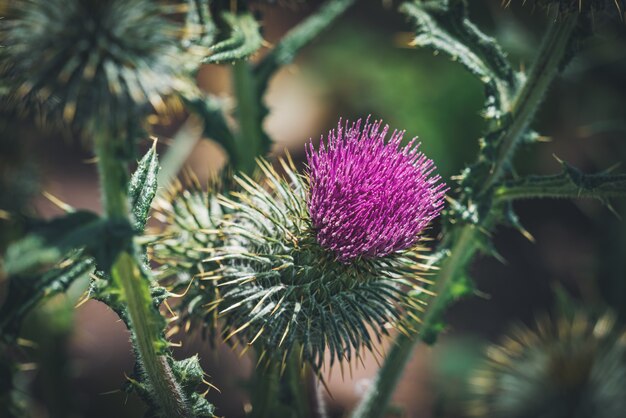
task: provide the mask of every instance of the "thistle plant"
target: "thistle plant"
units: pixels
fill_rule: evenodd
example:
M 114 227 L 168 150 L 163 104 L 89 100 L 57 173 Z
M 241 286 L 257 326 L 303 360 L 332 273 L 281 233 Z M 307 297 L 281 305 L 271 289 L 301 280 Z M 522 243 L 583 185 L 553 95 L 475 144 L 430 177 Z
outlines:
M 540 146 L 532 123 L 550 86 L 591 35 L 596 12 L 621 13 L 620 3 L 597 1 L 536 1 L 546 7 L 549 24 L 529 71 L 517 70 L 497 40 L 484 33 L 469 19 L 465 0 L 405 1 L 398 8 L 416 34 L 410 46 L 429 49 L 458 63 L 483 84 L 485 99 L 481 113 L 487 123 L 476 160 L 451 180 L 442 179 L 415 139 L 406 141 L 404 131 L 392 131 L 380 121 L 342 122 L 316 145 L 312 140 L 305 147 L 306 164 L 301 171 L 289 156 L 274 163 L 266 158 L 273 141 L 262 126 L 269 111 L 264 100 L 270 78 L 354 4 L 353 0 L 328 0 L 261 55 L 265 42 L 256 2 L 197 1 L 175 4 L 154 1 L 20 0 L 2 7 L 7 17 L 0 22 L 0 90 L 3 112 L 31 121 L 44 115 L 47 123 L 75 126 L 97 157 L 103 204 L 103 215 L 62 205 L 67 214 L 49 221 L 29 219 L 27 231 L 8 246 L 2 265 L 8 296 L 0 307 L 0 328 L 3 348 L 17 345 L 21 319 L 41 301 L 62 292 L 84 275 L 91 277 L 87 297 L 106 303 L 128 326 L 137 363 L 125 387 L 139 394 L 148 404 L 148 417 L 211 417 L 215 409 L 199 391 L 206 382 L 197 356 L 178 360 L 171 355 L 169 337 L 179 330 L 201 330 L 215 342 L 224 341 L 255 353 L 258 366 L 251 383 L 252 416 L 313 416 L 306 381 L 315 377 L 323 382 L 323 367 L 359 360 L 368 351 L 377 355 L 383 337 L 395 338 L 372 385 L 353 413 L 354 417 L 384 417 L 399 379 L 418 341 L 433 345 L 446 326 L 443 316 L 450 305 L 475 291 L 468 270 L 478 252 L 498 256 L 491 237 L 498 225 L 510 225 L 528 236 L 513 208 L 517 199 L 552 198 L 593 198 L 603 202 L 626 195 L 626 176 L 608 171 L 586 174 L 563 161 L 560 174 L 518 176 L 513 157 L 521 145 Z M 166 153 L 162 175 L 155 142 L 142 158 L 137 158 L 139 141 L 152 133 L 149 121 L 160 120 L 172 98 L 201 121 L 204 135 L 220 144 L 228 156 L 228 168 L 207 189 L 188 171 L 183 182 L 175 178 L 191 149 L 183 132 Z M 526 358 L 539 369 L 546 347 L 577 348 L 581 339 L 598 337 L 595 355 L 622 345 L 599 334 L 602 322 L 582 329 L 576 321 L 552 333 L 526 339 L 505 362 L 509 368 L 490 372 L 491 390 L 510 378 L 517 383 Z M 217 65 L 230 63 L 236 109 L 231 116 L 221 100 L 196 88 L 191 81 L 202 65 Z M 510 394 L 499 390 L 483 392 L 483 410 L 502 412 Z M 168 320 L 160 308 L 169 297 L 177 297 L 174 318 Z M 0 399 L 15 399 L 12 383 L 1 389 Z M 24 214 L 2 209 L 2 218 L 11 221 Z M 155 230 L 144 230 L 151 214 L 161 225 Z M 16 366 L 3 358 L 3 367 L 15 375 Z M 138 167 L 131 176 L 130 167 L 138 159 Z
M 208 314 L 215 309 L 225 339 L 238 338 L 254 346 L 266 361 L 284 364 L 292 351 L 319 372 L 323 366 L 325 352 L 330 350 L 330 363 L 360 357 L 362 346 L 372 350 L 374 341 L 379 343 L 388 323 L 399 323 L 403 313 L 417 318 L 424 302 L 420 276 L 424 263 L 420 242 L 421 232 L 441 211 L 445 186 L 433 172 L 434 164 L 411 143 L 403 147 L 401 143 L 403 132 L 395 132 L 386 140 L 388 127 L 381 128 L 381 122 L 339 125 L 317 149 L 310 142 L 307 155 L 308 169 L 305 175 L 299 175 L 291 162 L 281 162 L 285 175 L 281 176 L 264 160 L 258 161 L 263 176 L 258 182 L 246 176 L 235 178 L 241 189 L 229 197 L 180 193 L 162 206 L 168 209 L 164 214 L 172 223 L 154 244 L 154 256 L 166 269 L 184 259 L 194 263 L 182 265 L 182 287 L 196 274 L 199 288 L 188 292 L 179 306 L 187 311 L 181 317 L 196 314 L 213 326 L 215 316 Z

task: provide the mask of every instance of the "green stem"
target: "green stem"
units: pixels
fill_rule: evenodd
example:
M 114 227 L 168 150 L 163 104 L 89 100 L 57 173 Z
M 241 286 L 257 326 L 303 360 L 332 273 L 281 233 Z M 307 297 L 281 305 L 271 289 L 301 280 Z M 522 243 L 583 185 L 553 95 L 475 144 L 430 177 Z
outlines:
M 127 304 L 134 341 L 140 364 L 153 391 L 152 399 L 163 416 L 170 418 L 191 418 L 192 414 L 174 377 L 166 357 L 159 354 L 160 336 L 157 328 L 154 324 L 160 322 L 160 318 L 153 318 L 159 313 L 152 310 L 151 299 L 146 300 L 146 295 L 150 295 L 149 284 L 141 274 L 139 260 L 127 252 L 122 252 L 111 268 L 111 278 L 121 284 L 124 299 Z M 108 137 L 103 129 L 96 136 L 95 141 L 105 215 L 110 219 L 130 221 L 130 208 L 128 196 L 128 169 L 124 152 L 124 145 L 116 138 Z
M 578 14 L 572 13 L 565 16 L 564 21 L 553 21 L 544 38 L 537 57 L 530 73 L 527 79 L 514 102 L 512 110 L 512 122 L 500 143 L 494 166 L 491 173 L 483 187 L 484 192 L 494 185 L 503 176 L 521 138 L 527 131 L 528 127 L 551 84 L 560 71 L 574 31 L 578 23 Z
M 380 417 L 384 415 L 399 380 L 410 358 L 416 344 L 421 340 L 428 343 L 433 343 L 441 329 L 440 321 L 450 301 L 449 294 L 455 278 L 459 276 L 472 259 L 479 247 L 481 231 L 490 230 L 493 226 L 495 220 L 492 212 L 482 220 L 478 225 L 464 224 L 453 228 L 442 244 L 442 248 L 448 248 L 435 280 L 434 292 L 437 296 L 432 300 L 424 316 L 419 335 L 407 336 L 399 334 L 371 388 L 353 413 L 353 418 L 369 418 Z M 576 14 L 571 14 L 562 21 L 552 23 L 545 37 L 532 70 L 516 97 L 513 108 L 511 124 L 500 140 L 496 161 L 483 186 L 478 195 L 485 193 L 504 175 L 517 145 L 526 132 L 528 127 L 550 84 L 558 74 L 570 40 L 579 19 Z
M 234 86 L 237 102 L 237 114 L 239 123 L 240 131 L 235 138 L 237 144 L 236 148 L 238 165 L 235 169 L 251 175 L 256 166 L 256 157 L 263 156 L 269 151 L 269 140 L 262 130 L 262 124 L 263 112 L 260 106 L 261 101 L 256 97 L 258 90 L 257 85 L 250 66 L 248 62 L 244 61 L 239 61 L 234 64 L 232 73 Z
M 301 362 L 293 351 L 284 364 L 278 359 L 270 360 L 268 364 L 257 369 L 253 384 L 252 413 L 252 418 L 272 418 L 278 416 L 289 418 L 309 418 L 311 414 L 311 403 L 309 397 L 309 386 L 305 375 L 301 373 Z
M 255 69 L 255 75 L 258 81 L 260 93 L 264 91 L 271 76 L 281 67 L 292 63 L 298 51 L 306 45 L 318 37 L 323 30 L 327 29 L 329 25 L 344 13 L 348 8 L 354 4 L 356 0 L 330 0 L 321 5 L 315 13 L 308 17 L 287 33 L 270 53 L 268 53 Z

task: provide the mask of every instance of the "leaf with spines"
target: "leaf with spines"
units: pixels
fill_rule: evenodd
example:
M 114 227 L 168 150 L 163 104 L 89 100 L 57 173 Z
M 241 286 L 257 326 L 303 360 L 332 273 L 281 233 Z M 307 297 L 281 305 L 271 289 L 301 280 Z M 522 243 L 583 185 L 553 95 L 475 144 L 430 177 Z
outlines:
M 592 174 L 586 174 L 566 162 L 560 161 L 563 168 L 561 173 L 553 175 L 532 175 L 504 182 L 494 190 L 494 199 L 502 201 L 509 201 L 522 199 L 545 198 L 566 198 L 570 199 L 583 198 L 599 199 L 603 204 L 608 204 L 608 198 L 626 197 L 626 174 L 612 174 L 609 170 Z
M 36 221 L 28 234 L 20 240 L 11 244 L 7 250 L 4 266 L 5 271 L 9 274 L 21 274 L 34 271 L 60 262 L 73 250 L 83 249 L 85 255 L 94 257 L 99 267 L 111 265 L 117 254 L 127 245 L 133 233 L 131 226 L 122 221 L 104 219 L 89 211 L 76 211 L 48 221 Z
M 518 230 L 527 240 L 534 243 L 535 240 L 531 233 L 522 225 L 521 221 L 515 212 L 513 208 L 512 202 L 506 202 L 503 212 L 503 222 L 509 226 L 513 228 Z
M 140 233 L 144 230 L 148 217 L 151 205 L 153 200 L 156 195 L 158 185 L 157 178 L 159 167 L 158 156 L 156 152 L 156 140 L 153 145 L 139 162 L 136 170 L 131 177 L 129 184 L 129 197 L 133 219 L 133 227 L 136 232 Z
M 180 386 L 191 407 L 193 418 L 214 418 L 215 407 L 207 401 L 202 394 L 196 392 L 202 384 L 207 382 L 204 379 L 204 373 L 200 365 L 198 355 L 180 360 L 174 360 L 170 355 L 167 360 L 171 368 L 173 375 Z M 142 398 L 147 400 L 149 408 L 145 416 L 148 417 L 158 416 L 158 408 L 150 401 L 151 397 L 151 390 L 148 383 L 141 378 L 141 372 L 136 366 L 132 376 L 128 378 L 127 382 L 124 388 L 124 392 L 131 392 L 136 391 Z
M 469 18 L 468 13 L 468 0 L 435 0 L 433 1 L 423 1 L 424 7 L 434 16 L 452 33 L 482 59 L 497 77 L 501 79 L 511 88 L 517 85 L 520 80 L 520 74 L 514 71 L 504 52 L 496 39 L 487 35 L 478 28 Z
M 32 274 L 26 273 L 8 276 L 7 296 L 0 308 L 0 335 L 2 339 L 10 343 L 14 341 L 18 334 L 22 320 L 31 309 L 43 300 L 65 291 L 78 279 L 85 276 L 94 270 L 94 263 L 92 259 L 83 257 L 79 252 L 47 272 L 40 274 Z
M 165 336 L 166 320 L 158 313 L 160 305 L 172 294 L 161 286 L 155 286 L 145 271 L 139 271 L 140 277 L 144 284 L 140 288 L 140 292 L 137 296 L 143 299 L 145 306 L 149 306 L 153 313 L 148 323 L 158 337 L 155 341 L 151 341 L 161 360 L 168 362 L 173 374 L 172 378 L 182 392 L 181 396 L 192 411 L 192 418 L 213 418 L 214 407 L 197 391 L 200 384 L 205 382 L 203 378 L 204 374 L 199 363 L 197 356 L 177 361 L 173 357 L 168 349 L 169 342 Z M 91 283 L 89 293 L 91 298 L 107 304 L 122 320 L 130 331 L 133 347 L 136 347 L 136 336 L 131 321 L 120 278 L 114 273 L 111 278 L 94 277 Z M 155 392 L 141 367 L 141 362 L 137 362 L 135 367 L 124 388 L 127 392 L 136 391 L 145 400 L 149 407 L 146 416 L 152 417 L 163 416 L 154 397 Z M 130 257 L 126 252 L 121 254 L 127 261 Z M 139 357 L 139 353 L 135 348 L 135 354 Z
M 236 14 L 226 11 L 221 14 L 221 18 L 228 28 L 229 33 L 225 39 L 215 44 L 211 48 L 211 54 L 203 60 L 206 63 L 224 63 L 247 59 L 261 48 L 264 42 L 260 32 L 260 27 L 258 22 L 250 12 L 244 12 Z
M 449 1 L 420 1 L 406 2 L 401 5 L 400 11 L 409 16 L 416 29 L 416 36 L 410 45 L 420 47 L 427 47 L 438 53 L 445 54 L 452 60 L 461 64 L 483 84 L 485 89 L 486 101 L 483 113 L 486 118 L 498 120 L 510 109 L 511 101 L 516 88 L 519 76 L 513 71 L 496 41 L 483 33 L 467 18 L 466 2 L 462 0 L 451 0 Z

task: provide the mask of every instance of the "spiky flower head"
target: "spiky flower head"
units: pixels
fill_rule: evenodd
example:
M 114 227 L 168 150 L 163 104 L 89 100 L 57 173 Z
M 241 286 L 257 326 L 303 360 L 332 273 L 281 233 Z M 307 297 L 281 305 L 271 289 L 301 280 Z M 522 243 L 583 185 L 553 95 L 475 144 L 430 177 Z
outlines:
M 0 78 L 11 88 L 3 102 L 26 112 L 36 108 L 51 120 L 74 124 L 81 128 L 98 121 L 104 126 L 124 123 L 128 118 L 148 109 L 164 110 L 164 97 L 186 85 L 181 62 L 191 58 L 180 51 L 177 29 L 173 22 L 164 17 L 164 9 L 152 0 L 14 0 L 9 3 L 5 17 L 0 24 Z
M 214 330 L 217 322 L 222 336 L 228 341 L 241 341 L 254 348 L 268 361 L 285 359 L 292 351 L 319 371 L 328 350 L 331 362 L 361 357 L 362 349 L 373 349 L 373 341 L 380 341 L 391 324 L 404 331 L 408 325 L 401 320 L 406 315 L 415 318 L 423 308 L 428 291 L 424 287 L 424 249 L 418 245 L 418 235 L 428 221 L 413 218 L 422 215 L 430 221 L 440 204 L 444 187 L 436 185 L 438 178 L 430 175 L 431 165 L 413 148 L 403 149 L 399 144 L 400 133 L 393 136 L 393 142 L 384 143 L 384 132 L 378 132 L 379 124 L 366 125 L 370 136 L 354 136 L 361 126 L 357 123 L 349 129 L 351 141 L 364 141 L 365 147 L 361 148 L 338 137 L 320 151 L 309 149 L 311 168 L 302 176 L 290 161 L 281 161 L 282 176 L 266 161 L 260 160 L 261 177 L 257 180 L 244 176 L 236 177 L 240 190 L 224 196 L 182 188 L 168 200 L 160 203 L 160 215 L 169 225 L 152 244 L 151 255 L 163 265 L 164 272 L 178 269 L 176 286 L 187 291 L 179 307 L 181 320 L 201 320 L 208 330 Z M 319 188 L 332 183 L 321 174 L 336 175 L 343 181 L 348 181 L 350 169 L 324 171 L 323 164 L 331 164 L 330 151 L 335 150 L 349 161 L 365 163 L 366 159 L 356 157 L 352 160 L 347 153 L 363 153 L 362 157 L 373 158 L 372 167 L 384 172 L 390 165 L 401 184 L 407 187 L 431 185 L 431 191 L 395 188 L 397 196 L 377 203 L 391 205 L 380 212 L 396 225 L 374 231 L 378 234 L 393 233 L 395 239 L 359 243 L 360 248 L 376 249 L 352 258 L 341 257 L 344 247 L 333 248 L 320 240 L 320 224 L 315 224 L 313 207 L 328 209 Z M 343 197 L 356 213 L 378 213 L 365 200 L 353 199 L 347 194 Z M 346 210 L 337 206 L 340 197 L 332 193 L 328 205 L 349 216 Z M 419 203 L 428 202 L 428 209 L 403 204 L 402 196 Z M 394 218 L 389 210 L 400 208 L 410 216 L 406 219 Z M 362 152 L 370 149 L 384 149 L 386 157 L 379 160 L 374 154 Z M 365 173 L 375 177 L 375 171 L 353 170 L 357 179 Z M 335 232 L 352 234 L 351 239 L 359 239 L 352 228 Z M 403 223 L 411 224 L 410 229 L 402 229 Z M 410 179 L 403 183 L 402 175 Z
M 388 126 L 381 128 L 382 121 L 370 123 L 368 119 L 362 128 L 360 120 L 350 126 L 347 122 L 344 129 L 339 121 L 338 129 L 329 133 L 326 141 L 322 140 L 317 151 L 311 142 L 307 151 L 308 171 L 310 187 L 307 203 L 312 225 L 320 245 L 336 254 L 338 260 L 347 262 L 360 258 L 378 258 L 409 248 L 417 242 L 422 231 L 442 210 L 445 187 L 438 175 L 431 175 L 435 168 L 433 162 L 420 152 L 415 138 L 403 147 L 402 142 L 404 131 L 395 131 L 387 141 Z
M 604 13 L 615 16 L 622 20 L 626 4 L 623 0 L 536 0 L 532 1 L 518 0 L 519 4 L 537 6 L 544 8 L 550 12 L 555 12 L 558 16 L 571 13 L 578 13 L 591 14 Z M 510 5 L 515 1 L 511 0 L 504 0 L 503 3 L 506 7 Z
M 487 360 L 484 367 L 473 377 L 472 384 L 476 397 L 471 411 L 474 416 L 494 418 L 611 418 L 623 415 L 626 405 L 623 389 L 626 381 L 626 333 L 617 326 L 613 315 L 607 314 L 595 320 L 586 313 L 579 312 L 572 316 L 564 316 L 539 320 L 534 328 L 519 327 L 504 338 L 502 345 L 494 345 L 487 350 Z

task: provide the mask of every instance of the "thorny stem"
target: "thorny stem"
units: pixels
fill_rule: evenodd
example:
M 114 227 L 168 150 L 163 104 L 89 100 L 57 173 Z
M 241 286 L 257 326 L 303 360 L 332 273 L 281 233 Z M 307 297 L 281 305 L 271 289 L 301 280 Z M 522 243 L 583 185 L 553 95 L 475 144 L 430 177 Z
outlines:
M 156 314 L 151 311 L 151 306 L 145 303 L 143 295 L 149 292 L 149 283 L 142 277 L 138 259 L 127 252 L 121 252 L 111 268 L 111 277 L 121 283 L 123 295 L 128 308 L 135 346 L 140 364 L 153 390 L 153 401 L 158 405 L 162 415 L 169 418 L 191 418 L 192 414 L 174 377 L 166 357 L 158 353 L 159 336 L 157 329 L 153 324 L 158 321 L 151 317 Z M 96 134 L 95 141 L 105 215 L 110 219 L 130 221 L 130 209 L 127 192 L 128 188 L 128 168 L 123 153 L 123 146 L 118 138 L 111 138 L 103 130 Z
M 565 16 L 564 21 L 553 21 L 544 39 L 539 53 L 526 82 L 521 89 L 513 105 L 512 112 L 513 120 L 501 142 L 494 166 L 483 187 L 484 192 L 501 179 L 522 136 L 526 133 L 527 129 L 553 80 L 559 74 L 564 56 L 567 52 L 573 32 L 578 23 L 578 14 L 572 13 Z
M 353 418 L 369 418 L 382 417 L 385 413 L 398 382 L 418 341 L 433 342 L 441 329 L 440 320 L 449 303 L 449 291 L 454 282 L 472 259 L 478 249 L 480 234 L 491 229 L 495 220 L 493 211 L 477 224 L 462 224 L 456 231 L 452 231 L 442 244 L 442 248 L 449 248 L 437 274 L 434 291 L 437 295 L 431 302 L 426 312 L 418 335 L 408 336 L 400 334 L 396 339 L 385 361 L 372 385 L 353 414 Z M 488 191 L 506 172 L 508 165 L 517 145 L 525 133 L 548 88 L 559 72 L 562 61 L 568 51 L 568 45 L 578 22 L 578 14 L 569 14 L 562 21 L 552 22 L 546 34 L 531 72 L 517 94 L 512 111 L 512 122 L 500 141 L 494 166 L 478 195 Z M 450 240 L 454 240 L 453 245 L 449 246 Z

